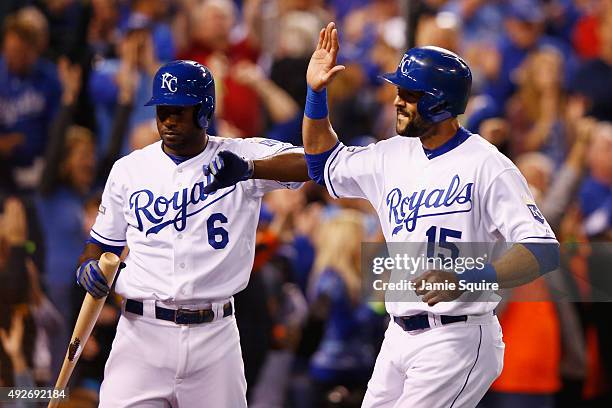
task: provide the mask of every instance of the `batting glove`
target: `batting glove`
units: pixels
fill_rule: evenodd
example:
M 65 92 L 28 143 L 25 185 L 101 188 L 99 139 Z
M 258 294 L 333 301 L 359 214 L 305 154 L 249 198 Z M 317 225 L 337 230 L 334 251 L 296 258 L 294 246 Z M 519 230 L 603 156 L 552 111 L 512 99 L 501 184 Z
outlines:
M 106 279 L 102 273 L 97 260 L 93 259 L 89 259 L 81 264 L 77 271 L 77 283 L 81 286 L 96 299 L 104 297 L 108 295 L 110 291 L 110 288 Z
M 253 160 L 244 159 L 229 151 L 220 151 L 207 167 L 206 165 L 203 170 L 205 176 L 213 174 L 213 181 L 203 188 L 204 193 L 209 194 L 222 188 L 229 187 L 236 184 L 241 181 L 247 180 L 252 177 L 254 171 Z

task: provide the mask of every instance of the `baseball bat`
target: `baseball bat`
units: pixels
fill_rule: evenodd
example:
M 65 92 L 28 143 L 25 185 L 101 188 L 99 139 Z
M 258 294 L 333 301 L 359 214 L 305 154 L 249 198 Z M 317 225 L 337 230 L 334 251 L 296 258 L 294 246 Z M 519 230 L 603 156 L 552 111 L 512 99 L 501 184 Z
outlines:
M 86 343 L 96 323 L 106 299 L 106 297 L 96 299 L 86 292 L 73 332 L 64 361 L 55 386 L 55 390 L 60 390 L 65 389 L 75 366 Z M 112 253 L 106 252 L 101 255 L 99 262 L 99 266 L 109 285 L 112 285 L 120 263 L 119 257 Z M 49 403 L 48 408 L 54 408 L 59 405 L 60 399 L 52 399 Z

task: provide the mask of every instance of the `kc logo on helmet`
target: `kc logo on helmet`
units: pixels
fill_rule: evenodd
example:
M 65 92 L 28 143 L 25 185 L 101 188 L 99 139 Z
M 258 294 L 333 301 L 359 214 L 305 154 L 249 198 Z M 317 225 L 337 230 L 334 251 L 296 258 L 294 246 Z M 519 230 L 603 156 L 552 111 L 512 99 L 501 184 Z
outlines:
M 177 91 L 177 77 L 176 77 L 171 74 L 166 72 L 166 73 L 162 74 L 162 81 L 161 88 L 163 89 L 167 89 L 171 92 L 173 92 L 173 93 Z
M 408 73 L 408 68 L 411 62 L 410 58 L 408 55 L 404 55 L 399 65 L 399 69 L 400 71 L 403 75 L 407 75 Z

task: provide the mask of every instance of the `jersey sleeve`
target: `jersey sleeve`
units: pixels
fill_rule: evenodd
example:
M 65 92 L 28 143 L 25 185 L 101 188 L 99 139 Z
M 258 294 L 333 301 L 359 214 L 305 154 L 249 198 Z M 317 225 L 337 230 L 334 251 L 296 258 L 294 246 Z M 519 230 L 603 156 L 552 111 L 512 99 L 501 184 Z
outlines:
M 284 153 L 304 153 L 303 148 L 289 144 L 270 139 L 262 138 L 250 138 L 243 140 L 241 154 L 242 156 L 252 160 L 265 158 Z M 255 196 L 261 196 L 267 192 L 278 189 L 299 189 L 303 184 L 302 182 L 282 182 L 274 180 L 252 179 L 244 182 L 248 191 Z
M 367 199 L 375 205 L 379 200 L 382 187 L 382 176 L 378 170 L 378 164 L 379 160 L 376 143 L 363 147 L 346 146 L 340 143 L 329 157 L 325 165 L 324 174 L 325 183 L 330 194 L 335 198 L 362 198 Z
M 506 242 L 517 243 L 552 243 L 557 242 L 554 233 L 537 206 L 524 178 L 516 168 L 508 168 L 495 177 L 485 192 L 483 200 L 484 218 L 488 224 L 490 232 L 501 234 Z
M 96 220 L 90 232 L 91 237 L 103 244 L 113 246 L 126 246 L 126 239 L 127 221 L 124 215 L 124 196 L 121 180 L 126 178 L 121 176 L 121 171 L 116 162 L 111 171 L 104 189 L 101 202 Z

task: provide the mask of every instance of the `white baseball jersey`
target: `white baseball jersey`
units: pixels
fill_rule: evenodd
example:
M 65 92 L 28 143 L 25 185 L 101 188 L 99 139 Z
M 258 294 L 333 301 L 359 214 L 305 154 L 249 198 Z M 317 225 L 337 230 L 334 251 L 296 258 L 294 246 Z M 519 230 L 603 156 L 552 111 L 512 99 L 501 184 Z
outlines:
M 426 153 L 419 139 L 399 136 L 364 147 L 347 147 L 341 144 L 333 151 L 326 163 L 324 174 L 326 186 L 333 197 L 353 197 L 368 199 L 377 211 L 387 243 L 403 242 L 432 244 L 451 250 L 454 242 L 479 243 L 496 243 L 494 252 L 510 243 L 541 242 L 557 242 L 553 232 L 537 208 L 524 178 L 514 164 L 483 138 L 461 128 L 454 138 L 439 148 Z M 393 301 L 388 290 L 385 296 L 387 311 L 394 316 L 412 315 L 425 311 L 441 314 L 481 314 L 492 311 L 500 298 L 491 292 L 472 293 L 466 292 L 455 302 L 438 303 L 433 308 L 420 301 L 402 302 Z
M 210 136 L 205 150 L 198 155 L 178 165 L 163 151 L 161 141 L 134 152 L 116 162 L 111 171 L 103 195 L 99 213 L 91 232 L 91 237 L 104 244 L 118 246 L 127 245 L 130 251 L 116 284 L 116 292 L 125 297 L 138 300 L 153 299 L 167 302 L 186 303 L 198 300 L 216 300 L 228 298 L 246 287 L 254 259 L 255 239 L 262 196 L 265 192 L 280 188 L 299 188 L 302 183 L 285 183 L 263 180 L 248 180 L 207 195 L 203 193 L 203 187 L 212 181 L 212 176 L 204 177 L 203 170 L 220 150 L 229 150 L 244 158 L 257 159 L 293 149 L 299 152 L 301 148 L 267 139 L 233 139 Z

